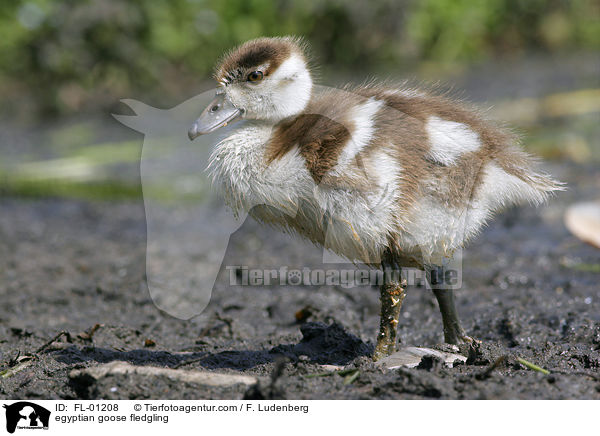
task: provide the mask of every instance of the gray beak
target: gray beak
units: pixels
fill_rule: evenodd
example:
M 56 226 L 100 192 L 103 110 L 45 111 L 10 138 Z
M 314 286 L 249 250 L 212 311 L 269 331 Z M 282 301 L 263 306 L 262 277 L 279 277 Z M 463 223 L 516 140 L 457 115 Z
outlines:
M 188 137 L 192 140 L 201 135 L 210 133 L 224 126 L 233 121 L 242 115 L 243 110 L 235 107 L 226 97 L 225 93 L 218 89 L 216 96 L 201 114 L 192 126 L 188 132 Z

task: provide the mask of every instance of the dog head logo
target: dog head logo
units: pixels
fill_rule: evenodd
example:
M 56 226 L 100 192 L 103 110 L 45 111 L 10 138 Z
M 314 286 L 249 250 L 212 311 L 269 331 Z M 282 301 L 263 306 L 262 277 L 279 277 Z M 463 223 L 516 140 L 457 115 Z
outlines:
M 51 412 L 43 407 L 31 402 L 22 401 L 8 405 L 4 405 L 6 417 L 6 428 L 9 433 L 14 433 L 17 428 L 22 429 L 48 429 L 50 416 Z

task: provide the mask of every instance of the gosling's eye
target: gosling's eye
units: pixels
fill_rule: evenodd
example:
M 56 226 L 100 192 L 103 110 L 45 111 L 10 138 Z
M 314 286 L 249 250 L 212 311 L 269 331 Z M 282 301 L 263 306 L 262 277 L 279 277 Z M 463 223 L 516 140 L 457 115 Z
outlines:
M 247 79 L 250 82 L 257 82 L 263 79 L 263 73 L 260 71 L 255 71 L 248 74 Z

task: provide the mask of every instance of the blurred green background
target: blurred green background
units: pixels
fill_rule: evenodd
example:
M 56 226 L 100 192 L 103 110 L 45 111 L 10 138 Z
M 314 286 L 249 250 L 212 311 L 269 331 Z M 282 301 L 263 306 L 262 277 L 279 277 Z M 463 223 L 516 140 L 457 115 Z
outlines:
M 109 119 L 109 112 L 120 111 L 119 98 L 132 97 L 161 108 L 171 107 L 213 86 L 209 81 L 216 60 L 230 47 L 257 36 L 301 35 L 310 45 L 320 84 L 335 85 L 347 81 L 361 81 L 370 76 L 397 79 L 410 78 L 425 81 L 440 81 L 442 89 L 455 85 L 461 96 L 493 109 L 492 116 L 509 122 L 526 136 L 525 147 L 550 159 L 569 159 L 579 162 L 600 161 L 599 143 L 600 79 L 600 2 L 593 0 L 489 0 L 485 1 L 449 0 L 416 0 L 356 2 L 329 0 L 230 0 L 115 0 L 93 1 L 71 0 L 16 0 L 0 5 L 0 122 L 3 158 L 0 162 L 1 191 L 23 195 L 136 195 L 140 192 L 110 168 L 133 162 L 139 157 L 140 137 Z M 72 159 L 103 171 L 74 171 Z

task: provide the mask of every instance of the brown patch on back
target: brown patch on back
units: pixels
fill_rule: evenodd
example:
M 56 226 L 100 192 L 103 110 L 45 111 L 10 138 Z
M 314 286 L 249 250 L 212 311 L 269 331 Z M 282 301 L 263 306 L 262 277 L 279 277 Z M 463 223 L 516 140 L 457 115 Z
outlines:
M 225 81 L 230 82 L 237 80 L 244 79 L 246 72 L 250 69 L 264 64 L 268 64 L 268 68 L 263 73 L 266 77 L 280 66 L 282 62 L 289 58 L 292 53 L 297 53 L 302 55 L 302 51 L 297 42 L 291 38 L 259 38 L 247 42 L 236 48 L 226 55 L 218 67 L 215 76 L 216 80 L 220 82 Z
M 321 182 L 324 175 L 334 167 L 343 148 L 350 138 L 350 132 L 346 126 L 323 115 L 311 113 L 306 113 L 289 120 L 284 120 L 277 125 L 266 148 L 265 156 L 268 164 L 282 157 L 291 150 L 294 146 L 298 146 L 301 156 L 305 159 L 307 168 L 317 184 Z

